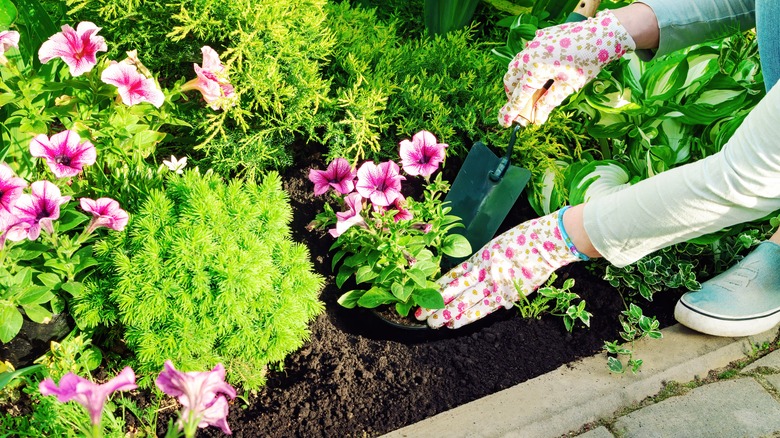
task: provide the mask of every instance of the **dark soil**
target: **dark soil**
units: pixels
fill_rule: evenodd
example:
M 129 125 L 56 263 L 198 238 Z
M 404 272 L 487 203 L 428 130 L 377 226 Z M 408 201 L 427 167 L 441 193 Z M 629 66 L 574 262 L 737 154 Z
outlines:
M 258 394 L 248 397 L 247 408 L 242 400 L 234 400 L 228 421 L 236 437 L 360 437 L 381 435 L 536 377 L 576 360 L 600 352 L 605 340 L 618 340 L 618 315 L 626 307 L 620 294 L 587 268 L 587 263 L 573 264 L 559 271 L 559 282 L 570 276 L 575 279 L 574 291 L 587 302 L 587 308 L 593 315 L 590 328 L 577 325 L 572 333 L 566 332 L 561 318 L 546 316 L 538 320 L 523 320 L 516 310 L 501 310 L 476 323 L 458 330 L 400 330 L 384 323 L 369 311 L 341 308 L 335 300 L 342 292 L 335 287 L 328 250 L 333 240 L 329 235 L 306 231 L 305 227 L 321 209 L 322 200 L 313 196 L 311 183 L 307 179 L 309 167 L 325 169 L 321 157 L 309 155 L 300 159 L 297 167 L 286 172 L 283 179 L 294 210 L 293 230 L 295 239 L 309 246 L 315 269 L 326 276 L 326 286 L 321 295 L 327 309 L 312 323 L 310 340 L 298 351 L 288 356 L 282 370 L 270 370 L 267 384 Z M 645 314 L 657 316 L 663 327 L 673 323 L 671 315 L 677 292 L 658 294 L 652 303 L 641 302 Z M 536 215 L 522 197 L 502 226 L 502 231 Z M 221 436 L 220 431 L 210 428 L 201 432 L 201 436 Z

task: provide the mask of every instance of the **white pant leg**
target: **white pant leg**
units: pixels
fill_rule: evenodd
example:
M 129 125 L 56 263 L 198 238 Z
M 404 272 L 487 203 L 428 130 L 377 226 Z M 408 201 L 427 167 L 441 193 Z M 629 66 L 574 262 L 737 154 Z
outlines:
M 584 208 L 584 227 L 595 248 L 610 262 L 619 267 L 625 266 L 656 250 L 734 225 L 758 219 L 780 209 L 780 87 L 774 87 L 751 112 L 720 152 L 699 161 L 675 168 L 642 181 L 621 191 L 591 201 Z

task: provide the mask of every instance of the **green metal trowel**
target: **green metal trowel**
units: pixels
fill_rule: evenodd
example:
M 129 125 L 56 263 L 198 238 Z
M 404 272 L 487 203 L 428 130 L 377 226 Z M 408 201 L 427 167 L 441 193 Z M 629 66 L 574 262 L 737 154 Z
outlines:
M 520 124 L 515 124 L 512 130 L 508 146 L 504 155 L 499 157 L 481 142 L 477 142 L 472 146 L 445 199 L 452 208 L 450 214 L 460 217 L 464 227 L 452 230 L 467 238 L 473 251 L 477 251 L 495 236 L 496 232 L 530 179 L 531 175 L 530 170 L 510 165 L 513 150 Z M 582 0 L 568 17 L 567 22 L 581 21 L 594 15 L 601 0 Z M 535 104 L 554 82 L 549 79 L 544 87 L 538 90 L 520 114 L 524 118 L 531 124 L 535 119 Z M 463 259 L 448 259 L 454 265 Z

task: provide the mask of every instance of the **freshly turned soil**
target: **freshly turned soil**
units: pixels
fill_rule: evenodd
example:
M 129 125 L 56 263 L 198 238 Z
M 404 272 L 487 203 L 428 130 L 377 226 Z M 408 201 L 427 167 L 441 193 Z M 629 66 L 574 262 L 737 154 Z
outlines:
M 334 240 L 325 233 L 307 231 L 305 227 L 321 209 L 323 200 L 313 196 L 312 185 L 307 178 L 309 168 L 325 169 L 326 164 L 320 156 L 299 157 L 298 165 L 282 176 L 294 210 L 293 233 L 296 240 L 309 246 L 315 269 L 327 278 L 321 297 L 327 309 L 312 323 L 310 340 L 300 350 L 287 357 L 282 370 L 270 370 L 267 385 L 258 393 L 248 397 L 248 407 L 239 399 L 232 403 L 228 421 L 236 437 L 373 437 L 400 428 L 546 373 L 577 359 L 600 352 L 604 342 L 619 339 L 618 315 L 625 307 L 622 297 L 614 288 L 587 269 L 588 263 L 576 263 L 558 271 L 560 282 L 569 277 L 575 278 L 574 292 L 587 302 L 587 308 L 593 315 L 590 328 L 577 325 L 571 334 L 567 332 L 560 318 L 547 315 L 538 320 L 523 320 L 516 309 L 499 311 L 476 323 L 457 330 L 401 330 L 388 325 L 367 310 L 342 308 L 336 301 L 342 292 L 336 288 L 328 249 Z M 646 314 L 657 316 L 663 327 L 673 323 L 672 312 L 678 291 L 669 291 L 657 295 L 654 301 L 640 303 Z M 521 197 L 499 232 L 536 215 Z M 201 430 L 200 436 L 223 436 L 216 428 Z

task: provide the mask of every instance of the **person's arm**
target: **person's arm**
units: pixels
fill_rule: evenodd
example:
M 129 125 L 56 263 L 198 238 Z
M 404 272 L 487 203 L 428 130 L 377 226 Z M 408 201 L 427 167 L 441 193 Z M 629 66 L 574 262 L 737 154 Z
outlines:
M 644 60 L 651 60 L 654 56 L 667 54 L 692 45 L 720 38 L 755 27 L 755 0 L 643 0 L 613 11 L 637 43 L 637 54 Z

